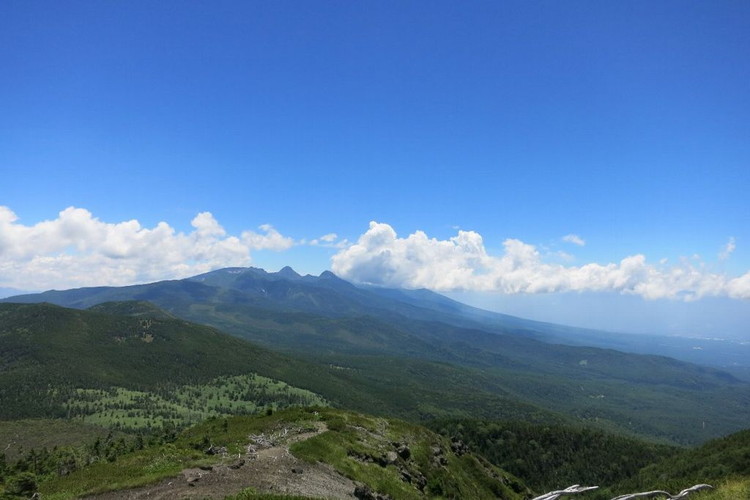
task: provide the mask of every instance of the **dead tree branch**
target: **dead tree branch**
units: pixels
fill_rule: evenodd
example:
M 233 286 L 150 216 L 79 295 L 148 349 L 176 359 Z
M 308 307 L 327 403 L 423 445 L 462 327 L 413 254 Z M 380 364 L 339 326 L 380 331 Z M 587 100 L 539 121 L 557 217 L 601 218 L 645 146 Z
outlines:
M 633 493 L 618 496 L 610 500 L 633 500 L 641 498 L 650 498 L 658 496 L 664 496 L 666 500 L 683 500 L 687 498 L 689 494 L 697 491 L 714 488 L 707 484 L 699 484 L 685 489 L 674 495 L 662 490 L 656 490 L 645 492 Z M 580 485 L 574 485 L 562 490 L 553 491 L 534 498 L 531 500 L 556 500 L 565 495 L 571 495 L 597 489 L 598 486 L 581 487 Z
M 531 500 L 556 500 L 562 496 L 565 495 L 575 494 L 596 489 L 599 487 L 597 486 L 582 487 L 579 485 L 573 485 L 563 490 L 559 490 L 547 493 L 537 497 Z
M 661 490 L 656 490 L 648 492 L 637 493 L 622 495 L 614 498 L 611 500 L 633 500 L 639 498 L 647 498 L 659 495 L 664 495 L 667 500 L 682 500 L 688 497 L 689 494 L 698 491 L 706 489 L 712 489 L 713 487 L 707 484 L 699 484 L 685 489 L 674 495 L 672 495 L 668 492 Z

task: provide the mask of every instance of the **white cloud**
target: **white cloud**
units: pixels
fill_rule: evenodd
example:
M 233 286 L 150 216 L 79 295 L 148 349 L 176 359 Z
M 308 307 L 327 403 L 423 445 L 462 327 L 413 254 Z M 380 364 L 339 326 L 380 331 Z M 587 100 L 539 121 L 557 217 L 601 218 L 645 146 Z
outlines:
M 748 272 L 737 278 L 730 280 L 727 286 L 727 292 L 730 297 L 742 299 L 750 299 L 750 272 Z
M 56 219 L 42 222 L 29 226 L 18 223 L 18 217 L 9 208 L 0 206 L 0 286 L 27 290 L 102 285 L 122 285 L 166 279 L 181 278 L 218 268 L 232 266 L 248 266 L 251 262 L 251 251 L 260 249 L 285 250 L 294 244 L 293 239 L 282 235 L 270 225 L 259 226 L 260 232 L 244 231 L 239 237 L 228 234 L 209 211 L 200 213 L 190 222 L 194 230 L 187 233 L 177 232 L 164 221 L 151 228 L 143 228 L 137 220 L 114 223 L 102 222 L 85 209 L 70 207 L 60 212 Z
M 337 241 L 338 237 L 337 233 L 328 233 L 318 238 L 311 240 L 308 242 L 303 240 L 301 243 L 303 244 L 307 244 L 311 246 L 316 246 L 341 249 L 349 246 L 348 240 L 344 239 Z
M 557 263 L 547 262 L 535 247 L 516 239 L 505 240 L 503 253 L 497 256 L 489 255 L 484 246 L 482 236 L 476 232 L 458 230 L 457 235 L 446 240 L 431 239 L 421 230 L 401 239 L 389 224 L 371 222 L 368 230 L 352 245 L 338 252 L 332 259 L 332 270 L 343 277 L 355 281 L 394 287 L 425 288 L 442 291 L 457 290 L 494 291 L 511 294 L 518 293 L 544 293 L 564 291 L 614 291 L 626 294 L 634 294 L 650 299 L 663 298 L 696 299 L 704 296 L 723 295 L 739 298 L 750 298 L 750 273 L 735 279 L 707 271 L 701 263 L 695 264 L 686 259 L 671 267 L 661 264 L 649 264 L 643 255 L 628 256 L 617 263 L 602 264 L 591 263 L 580 266 L 567 266 Z
M 573 234 L 568 234 L 561 239 L 565 242 L 566 242 L 574 244 L 580 246 L 585 246 L 586 242 L 580 236 Z
M 719 260 L 727 260 L 736 249 L 736 242 L 734 237 L 730 237 L 728 241 L 722 250 L 719 254 Z
M 241 237 L 242 241 L 251 249 L 268 249 L 278 251 L 286 250 L 294 245 L 294 241 L 292 238 L 283 236 L 274 228 L 270 224 L 265 224 L 258 227 L 265 233 L 259 234 L 252 231 L 246 231 L 242 232 Z
M 191 224 L 200 234 L 208 236 L 224 236 L 226 232 L 223 227 L 219 225 L 210 212 L 201 212 L 191 222 Z

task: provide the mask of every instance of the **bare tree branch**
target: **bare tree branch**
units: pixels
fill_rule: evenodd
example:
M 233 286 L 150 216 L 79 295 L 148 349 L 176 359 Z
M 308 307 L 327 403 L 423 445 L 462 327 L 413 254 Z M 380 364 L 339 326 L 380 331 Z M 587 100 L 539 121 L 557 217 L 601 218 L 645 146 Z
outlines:
M 658 496 L 666 496 L 665 500 L 682 500 L 688 497 L 690 493 L 706 489 L 712 489 L 713 486 L 706 484 L 698 484 L 685 489 L 673 496 L 669 492 L 662 490 L 656 490 L 645 492 L 633 493 L 618 496 L 610 500 L 634 500 L 640 498 L 648 498 Z M 597 489 L 598 486 L 581 487 L 580 485 L 574 485 L 562 490 L 558 490 L 541 495 L 531 500 L 557 500 L 562 496 L 575 494 Z
M 598 488 L 598 486 L 581 487 L 580 485 L 573 485 L 563 490 L 559 490 L 547 493 L 537 497 L 531 500 L 556 500 L 562 496 L 565 495 L 580 493 Z
M 669 500 L 673 498 L 669 492 L 661 490 L 652 490 L 654 491 L 643 492 L 621 495 L 616 497 L 610 500 L 633 500 L 639 498 L 647 498 L 652 497 L 658 495 L 665 495 Z
M 698 484 L 683 490 L 673 496 L 668 492 L 661 490 L 653 490 L 655 491 L 637 493 L 622 495 L 614 498 L 611 500 L 631 500 L 639 498 L 646 498 L 658 495 L 664 495 L 667 500 L 682 500 L 688 497 L 690 493 L 706 489 L 712 489 L 713 487 L 707 484 Z
M 681 500 L 687 497 L 691 493 L 697 491 L 708 489 L 713 489 L 713 486 L 706 484 L 699 484 L 683 490 L 675 496 L 674 495 L 673 500 Z

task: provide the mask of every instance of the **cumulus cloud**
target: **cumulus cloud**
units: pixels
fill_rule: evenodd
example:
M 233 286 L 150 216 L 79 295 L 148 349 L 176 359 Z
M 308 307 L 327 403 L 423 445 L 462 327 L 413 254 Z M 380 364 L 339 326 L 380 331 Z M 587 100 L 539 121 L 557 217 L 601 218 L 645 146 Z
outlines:
M 580 246 L 585 246 L 585 241 L 579 236 L 575 234 L 568 234 L 561 239 L 565 242 L 566 242 L 574 244 Z
M 488 255 L 481 235 L 472 231 L 458 231 L 457 235 L 446 240 L 430 238 L 420 230 L 404 238 L 398 236 L 392 227 L 387 224 L 371 222 L 369 228 L 355 243 L 340 251 L 332 258 L 332 270 L 344 278 L 359 282 L 394 287 L 427 288 L 440 291 L 459 290 L 492 291 L 510 294 L 521 293 L 545 293 L 567 291 L 616 292 L 639 295 L 648 299 L 667 298 L 693 300 L 705 296 L 726 295 L 737 298 L 750 298 L 750 272 L 735 279 L 706 270 L 704 265 L 685 260 L 668 268 L 665 263 L 649 264 L 643 255 L 628 256 L 617 263 L 602 264 L 591 263 L 580 266 L 567 266 L 546 261 L 536 247 L 516 239 L 506 239 L 501 255 Z
M 294 240 L 281 234 L 269 224 L 265 224 L 258 227 L 264 232 L 261 234 L 250 231 L 243 231 L 241 235 L 241 239 L 249 249 L 268 249 L 278 251 L 282 251 L 287 249 L 294 245 Z
M 144 227 L 136 220 L 114 223 L 102 222 L 86 209 L 70 207 L 60 212 L 56 219 L 40 222 L 30 226 L 19 223 L 18 218 L 10 208 L 0 206 L 0 286 L 28 290 L 100 285 L 122 285 L 166 279 L 181 278 L 218 268 L 232 266 L 248 266 L 251 262 L 251 251 L 261 249 L 284 250 L 295 244 L 292 239 L 282 235 L 270 225 L 259 226 L 260 232 L 244 231 L 239 237 L 228 234 L 210 212 L 199 213 L 191 221 L 193 230 L 186 233 L 178 232 L 167 223 L 161 222 L 152 228 Z

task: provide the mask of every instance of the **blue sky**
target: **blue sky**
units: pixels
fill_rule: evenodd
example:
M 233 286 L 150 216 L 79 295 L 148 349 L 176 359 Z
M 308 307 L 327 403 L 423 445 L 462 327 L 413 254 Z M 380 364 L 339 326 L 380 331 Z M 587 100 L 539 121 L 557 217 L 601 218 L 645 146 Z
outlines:
M 442 291 L 471 290 L 465 297 L 502 309 L 524 300 L 524 311 L 544 313 L 586 311 L 592 293 L 623 298 L 596 303 L 618 313 L 659 306 L 675 317 L 675 303 L 691 299 L 692 309 L 716 313 L 708 304 L 721 301 L 738 336 L 750 314 L 750 209 L 750 4 L 744 1 L 582 2 L 66 2 L 6 1 L 0 7 L 0 207 L 0 287 L 44 289 L 178 277 L 224 264 L 249 264 L 274 270 L 288 264 L 302 272 L 318 273 L 329 267 L 350 279 L 394 286 L 425 286 Z M 551 305 L 558 294 L 565 295 L 565 307 Z

